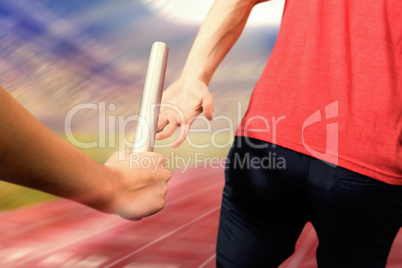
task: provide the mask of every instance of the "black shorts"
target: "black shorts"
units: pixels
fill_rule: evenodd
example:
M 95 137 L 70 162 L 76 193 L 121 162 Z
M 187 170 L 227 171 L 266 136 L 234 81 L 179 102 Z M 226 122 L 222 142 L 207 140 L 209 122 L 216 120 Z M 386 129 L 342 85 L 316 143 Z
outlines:
M 317 252 L 317 262 L 319 267 L 384 267 L 393 241 L 402 223 L 402 186 L 389 185 L 343 168 L 331 165 L 322 161 L 279 146 L 250 138 L 236 137 L 228 157 L 225 173 L 226 184 L 223 192 L 223 196 L 217 246 L 217 267 L 277 267 L 294 252 L 295 243 L 307 221 L 312 223 L 318 235 L 319 245 Z

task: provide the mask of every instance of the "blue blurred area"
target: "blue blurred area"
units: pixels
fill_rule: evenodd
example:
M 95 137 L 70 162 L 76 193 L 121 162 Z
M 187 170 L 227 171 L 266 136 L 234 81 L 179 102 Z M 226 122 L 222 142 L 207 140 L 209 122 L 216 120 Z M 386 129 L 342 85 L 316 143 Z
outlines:
M 112 103 L 116 105 L 115 114 L 128 116 L 137 113 L 150 49 L 153 42 L 158 40 L 167 43 L 170 49 L 165 87 L 178 78 L 199 26 L 173 23 L 154 13 L 139 1 L 123 0 L 110 1 L 106 0 L 89 1 L 75 0 L 46 0 L 40 1 L 14 0 L 16 1 L 0 1 L 0 84 L 52 130 L 59 133 L 64 131 L 63 125 L 66 114 L 72 107 L 81 103 Z M 235 117 L 236 100 L 242 101 L 245 106 L 254 85 L 258 78 L 273 47 L 277 33 L 277 27 L 248 27 L 238 42 L 217 71 L 209 87 L 215 98 L 215 115 L 222 114 Z M 97 131 L 96 113 L 81 114 L 74 121 L 74 130 L 84 132 Z

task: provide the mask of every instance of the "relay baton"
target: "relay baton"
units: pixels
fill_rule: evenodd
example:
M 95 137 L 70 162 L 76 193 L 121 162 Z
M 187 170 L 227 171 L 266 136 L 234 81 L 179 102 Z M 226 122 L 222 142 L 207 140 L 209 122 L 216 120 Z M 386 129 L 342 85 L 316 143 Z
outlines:
M 161 101 L 164 83 L 168 53 L 168 48 L 166 44 L 162 42 L 154 42 L 151 51 L 149 59 L 147 71 L 144 84 L 135 132 L 134 141 L 132 147 L 132 153 L 149 152 L 153 151 L 154 147 L 156 131 L 158 122 Z M 138 222 L 141 218 L 137 219 L 129 219 Z
M 133 153 L 137 153 L 149 151 L 153 151 L 157 126 L 158 121 L 163 88 L 167 62 L 168 48 L 166 44 L 162 42 L 155 42 L 152 46 L 144 86 L 142 93 L 141 101 L 138 115 L 137 122 L 132 150 Z

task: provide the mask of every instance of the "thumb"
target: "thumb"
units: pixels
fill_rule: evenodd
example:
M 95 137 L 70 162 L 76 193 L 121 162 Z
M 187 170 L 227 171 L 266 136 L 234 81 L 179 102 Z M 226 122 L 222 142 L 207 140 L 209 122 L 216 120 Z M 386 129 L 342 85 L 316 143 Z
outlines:
M 212 120 L 213 116 L 213 112 L 214 108 L 213 107 L 213 98 L 210 92 L 208 90 L 204 95 L 204 97 L 202 103 L 202 107 L 204 116 L 209 120 Z

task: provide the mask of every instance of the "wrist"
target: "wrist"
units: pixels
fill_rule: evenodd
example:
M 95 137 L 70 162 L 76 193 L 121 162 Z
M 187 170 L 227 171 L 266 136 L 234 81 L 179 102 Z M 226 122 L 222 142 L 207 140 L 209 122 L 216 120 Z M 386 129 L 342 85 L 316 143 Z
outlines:
M 114 194 L 116 191 L 118 182 L 120 179 L 120 173 L 105 165 L 99 165 L 99 172 L 95 178 L 97 180 L 91 187 L 93 190 L 89 192 L 87 196 L 84 201 L 84 204 L 97 210 L 107 213 L 114 213 L 115 209 L 115 198 Z
M 189 66 L 188 67 L 188 63 L 184 68 L 180 78 L 184 80 L 195 80 L 200 81 L 208 85 L 211 79 L 212 75 L 204 68 L 202 64 L 193 64 Z

